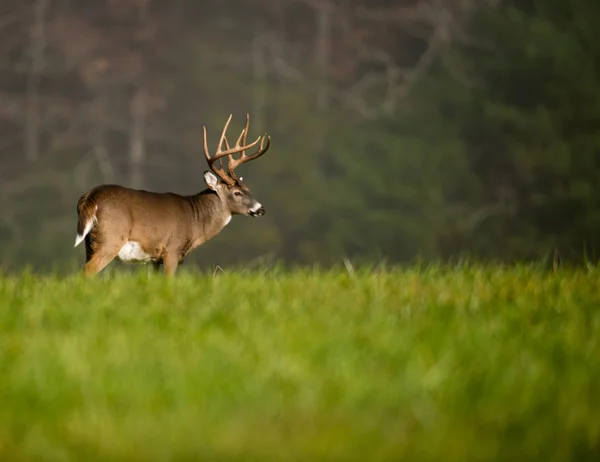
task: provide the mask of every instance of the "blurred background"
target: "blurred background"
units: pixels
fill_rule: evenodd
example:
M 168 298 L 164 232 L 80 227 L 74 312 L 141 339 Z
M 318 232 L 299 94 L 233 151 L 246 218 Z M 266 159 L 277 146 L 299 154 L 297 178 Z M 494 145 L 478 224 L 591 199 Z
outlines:
M 185 266 L 256 265 L 279 261 L 292 265 L 339 263 L 344 257 L 353 261 L 398 263 L 466 257 L 500 262 L 544 259 L 550 255 L 577 262 L 597 259 L 600 213 L 600 1 L 591 0 L 271 0 L 1 0 L 0 5 L 0 265 L 4 270 L 74 268 L 83 262 L 83 247 L 73 248 L 76 225 L 76 201 L 83 192 L 100 183 L 117 183 L 136 188 L 192 194 L 203 189 L 202 125 L 207 126 L 211 150 L 229 113 L 234 114 L 229 137 L 235 139 L 247 112 L 251 113 L 250 139 L 266 131 L 272 135 L 272 148 L 259 160 L 242 166 L 241 173 L 268 213 L 260 219 L 237 217 L 218 237 L 191 253 Z

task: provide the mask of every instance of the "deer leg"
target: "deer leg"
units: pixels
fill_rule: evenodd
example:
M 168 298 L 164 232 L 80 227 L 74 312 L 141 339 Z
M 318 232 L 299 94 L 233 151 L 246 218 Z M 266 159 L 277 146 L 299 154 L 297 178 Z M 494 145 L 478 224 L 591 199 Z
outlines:
M 123 238 L 117 242 L 109 243 L 101 241 L 102 245 L 97 247 L 93 252 L 90 252 L 89 260 L 85 264 L 83 268 L 83 273 L 88 276 L 95 275 L 101 271 L 116 257 L 127 240 Z
M 99 252 L 93 255 L 88 262 L 86 262 L 83 268 L 83 272 L 86 276 L 90 276 L 94 275 L 98 273 L 108 265 L 116 256 L 118 252 L 112 253 L 101 253 Z
M 171 254 L 167 254 L 169 255 L 164 256 L 163 261 L 165 273 L 168 276 L 173 276 L 175 273 L 179 264 L 179 261 L 177 257 Z

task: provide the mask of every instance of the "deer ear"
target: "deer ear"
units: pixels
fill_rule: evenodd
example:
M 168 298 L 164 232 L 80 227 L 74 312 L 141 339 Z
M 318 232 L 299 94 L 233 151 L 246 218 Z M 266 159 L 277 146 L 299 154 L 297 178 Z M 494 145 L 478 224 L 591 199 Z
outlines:
M 218 179 L 215 174 L 209 171 L 205 171 L 204 174 L 204 178 L 205 182 L 210 189 L 216 192 L 217 190 Z

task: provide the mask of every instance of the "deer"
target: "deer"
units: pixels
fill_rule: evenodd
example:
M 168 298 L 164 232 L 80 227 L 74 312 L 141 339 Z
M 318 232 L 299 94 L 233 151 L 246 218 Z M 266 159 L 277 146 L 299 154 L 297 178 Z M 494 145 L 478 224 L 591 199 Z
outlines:
M 242 215 L 257 217 L 265 214 L 265 207 L 255 199 L 241 176 L 236 175 L 235 170 L 242 164 L 257 159 L 269 149 L 271 138 L 266 134 L 260 136 L 254 141 L 246 145 L 250 116 L 246 113 L 246 123 L 234 146 L 230 147 L 226 134 L 232 115 L 231 113 L 223 128 L 215 154 L 211 156 L 208 149 L 206 125 L 203 129 L 203 150 L 209 169 L 202 174 L 207 188 L 194 195 L 184 195 L 168 192 L 154 192 L 112 184 L 103 184 L 95 187 L 83 194 L 77 201 L 77 232 L 74 248 L 85 240 L 85 262 L 82 269 L 84 275 L 96 275 L 115 259 L 132 264 L 151 263 L 156 273 L 163 264 L 166 276 L 172 276 L 188 254 L 197 247 L 217 236 L 231 220 L 233 215 Z M 247 156 L 246 151 L 255 147 L 255 152 Z M 227 171 L 223 165 L 223 160 L 227 156 Z

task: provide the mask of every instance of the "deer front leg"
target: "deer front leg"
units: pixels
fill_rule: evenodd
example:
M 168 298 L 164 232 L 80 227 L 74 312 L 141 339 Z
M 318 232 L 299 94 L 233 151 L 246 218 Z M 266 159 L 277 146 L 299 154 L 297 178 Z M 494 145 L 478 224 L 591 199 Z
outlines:
M 179 258 L 177 253 L 169 253 L 163 256 L 163 263 L 166 276 L 173 276 L 175 273 L 179 264 Z

